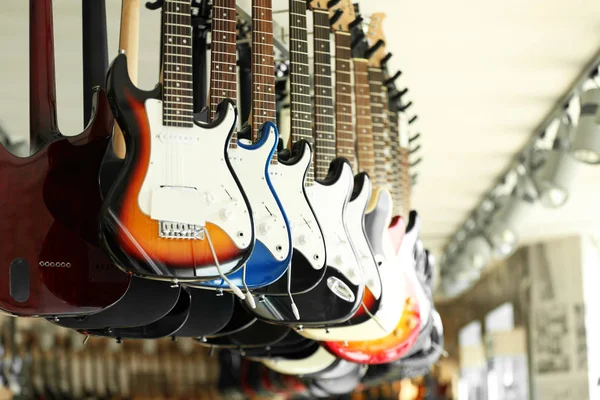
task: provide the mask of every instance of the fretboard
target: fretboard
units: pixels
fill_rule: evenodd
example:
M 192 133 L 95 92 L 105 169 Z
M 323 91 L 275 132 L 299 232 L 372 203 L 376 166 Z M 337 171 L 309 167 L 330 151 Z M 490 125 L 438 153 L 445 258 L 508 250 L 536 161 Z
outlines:
M 330 163 L 336 156 L 335 125 L 335 120 L 333 98 L 333 89 L 331 63 L 331 50 L 329 14 L 323 10 L 313 10 L 314 57 L 314 83 L 315 113 L 315 153 L 316 175 L 317 179 L 324 179 L 328 174 Z
M 353 117 L 352 96 L 351 47 L 351 36 L 349 32 L 336 31 L 335 38 L 336 87 L 336 139 L 337 155 L 346 158 L 354 168 L 356 163 L 355 154 L 355 138 Z
M 213 0 L 212 11 L 211 67 L 210 88 L 210 111 L 211 119 L 215 118 L 217 107 L 223 100 L 230 99 L 237 102 L 237 78 L 236 55 L 236 0 Z M 234 134 L 229 145 L 233 148 L 237 146 L 237 138 Z
M 163 7 L 163 52 L 162 56 L 163 70 L 163 122 L 164 126 L 188 127 L 193 126 L 193 92 L 192 69 L 192 37 L 191 14 L 191 0 L 165 0 Z
M 410 198 L 411 200 L 411 186 L 412 184 L 410 175 L 409 154 L 409 145 L 408 118 L 405 113 L 399 112 L 398 117 L 399 143 L 399 157 L 400 165 L 399 165 L 401 177 L 402 191 L 402 204 L 404 208 L 404 214 L 400 214 L 407 218 L 408 218 L 408 214 L 411 209 Z
M 388 171 L 388 178 L 394 206 L 394 214 L 397 215 L 407 216 L 404 197 L 405 189 L 405 177 L 407 169 L 403 165 L 403 155 L 401 152 L 399 137 L 398 120 L 398 114 L 392 111 L 388 111 L 389 131 L 389 147 L 391 158 L 391 165 Z
M 291 132 L 290 141 L 294 143 L 300 140 L 307 140 L 314 147 L 313 130 L 312 126 L 313 120 L 312 105 L 310 91 L 311 89 L 309 71 L 308 47 L 307 30 L 307 10 L 306 1 L 296 0 L 289 0 L 289 38 L 290 72 L 289 76 L 291 101 L 290 106 Z M 311 163 L 307 172 L 306 183 L 309 184 L 314 180 L 314 172 L 313 163 Z
M 273 38 L 272 7 L 272 0 L 252 0 L 252 83 L 253 87 L 252 94 L 252 138 L 256 141 L 259 136 L 259 129 L 265 122 L 276 122 L 276 106 L 275 83 Z M 277 163 L 277 156 L 275 151 L 271 163 Z
M 374 146 L 372 134 L 371 107 L 370 100 L 370 90 L 367 60 L 363 59 L 353 58 L 354 70 L 355 104 L 356 120 L 355 128 L 357 147 L 357 153 L 359 169 L 368 173 L 371 179 L 375 179 L 376 175 L 375 169 L 374 150 Z
M 369 76 L 370 102 L 372 133 L 375 161 L 375 176 L 373 177 L 378 187 L 387 187 L 387 174 L 385 149 L 386 137 L 385 122 L 387 118 L 384 107 L 384 96 L 383 75 L 381 68 L 370 67 L 368 72 Z M 385 96 L 386 101 L 388 96 Z

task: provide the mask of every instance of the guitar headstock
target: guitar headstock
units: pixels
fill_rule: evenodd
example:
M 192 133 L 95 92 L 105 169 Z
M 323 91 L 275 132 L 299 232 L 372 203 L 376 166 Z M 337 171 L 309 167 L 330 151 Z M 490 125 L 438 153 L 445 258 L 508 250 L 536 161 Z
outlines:
M 367 38 L 370 45 L 372 46 L 381 41 L 384 43 L 386 42 L 385 35 L 383 28 L 383 21 L 387 15 L 382 12 L 371 14 L 371 18 L 367 33 Z M 386 49 L 384 44 L 377 48 L 377 50 L 373 53 L 369 59 L 369 66 L 374 67 L 380 67 L 383 59 L 386 57 Z
M 329 6 L 330 1 L 328 4 L 331 17 L 335 16 L 339 9 L 343 12 L 332 26 L 333 31 L 337 31 L 350 32 L 350 24 L 356 19 L 356 15 L 354 6 L 351 0 L 342 0 L 333 5 L 334 6 Z M 318 0 L 314 0 L 313 3 L 320 1 Z

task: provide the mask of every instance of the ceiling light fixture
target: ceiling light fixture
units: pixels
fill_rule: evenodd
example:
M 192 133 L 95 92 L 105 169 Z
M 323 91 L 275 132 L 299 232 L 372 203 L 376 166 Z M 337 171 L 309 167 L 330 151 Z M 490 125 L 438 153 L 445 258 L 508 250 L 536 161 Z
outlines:
M 600 124 L 598 120 L 599 115 L 598 110 L 600 103 L 600 88 L 592 88 L 583 92 L 580 99 L 581 109 L 578 123 L 571 146 L 570 151 L 574 158 L 581 162 L 591 164 L 596 164 L 600 163 Z
M 578 166 L 578 162 L 573 157 L 569 151 L 569 140 L 571 136 L 572 126 L 569 119 L 566 115 L 561 118 L 557 133 L 551 150 L 538 152 L 542 159 L 540 164 L 535 169 L 533 176 L 536 187 L 539 194 L 539 198 L 542 205 L 549 208 L 556 208 L 565 204 L 569 196 L 569 190 Z
M 516 186 L 510 194 L 499 197 L 497 204 L 498 207 L 485 230 L 486 235 L 493 248 L 495 256 L 499 258 L 504 258 L 511 254 L 515 251 L 518 240 L 517 228 L 532 210 L 537 196 L 529 175 L 526 173 L 520 176 Z

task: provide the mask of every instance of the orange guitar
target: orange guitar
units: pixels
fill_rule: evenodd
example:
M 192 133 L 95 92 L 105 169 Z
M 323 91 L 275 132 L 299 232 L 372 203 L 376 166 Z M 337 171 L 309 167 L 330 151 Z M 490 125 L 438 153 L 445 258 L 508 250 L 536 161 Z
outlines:
M 237 111 L 232 101 L 226 100 L 219 105 L 215 119 L 209 125 L 193 120 L 191 0 L 164 0 L 162 36 L 162 81 L 153 91 L 143 91 L 134 86 L 128 74 L 126 56 L 122 53 L 115 59 L 108 73 L 107 85 L 111 107 L 123 132 L 127 151 L 123 166 L 105 199 L 101 217 L 101 235 L 106 249 L 114 261 L 125 271 L 148 278 L 176 281 L 195 281 L 218 278 L 239 269 L 250 255 L 254 245 L 254 228 L 249 204 L 227 155 L 231 138 L 236 125 Z

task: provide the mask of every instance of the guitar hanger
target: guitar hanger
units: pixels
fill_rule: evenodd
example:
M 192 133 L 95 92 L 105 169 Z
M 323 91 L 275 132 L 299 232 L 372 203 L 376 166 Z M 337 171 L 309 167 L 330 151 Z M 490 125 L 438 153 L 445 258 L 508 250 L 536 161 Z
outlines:
M 94 87 L 104 87 L 106 73 L 108 66 L 108 51 L 106 27 L 106 7 L 105 0 L 82 0 L 82 40 L 83 62 L 83 97 L 84 101 L 83 118 L 84 128 L 90 120 L 92 111 Z

